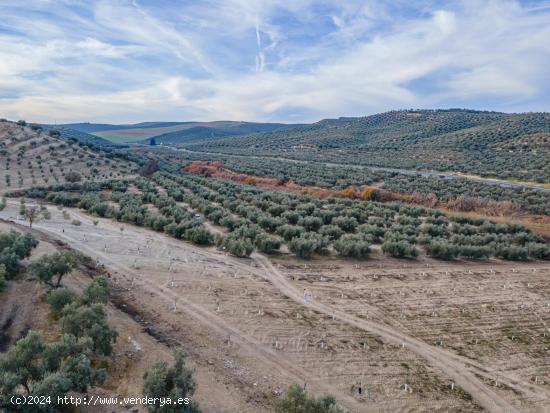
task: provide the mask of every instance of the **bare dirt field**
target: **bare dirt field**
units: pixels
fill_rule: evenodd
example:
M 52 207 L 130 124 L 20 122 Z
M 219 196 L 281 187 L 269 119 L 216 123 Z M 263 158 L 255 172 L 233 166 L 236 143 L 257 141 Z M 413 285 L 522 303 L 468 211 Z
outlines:
M 133 316 L 135 332 L 127 334 L 140 345 L 146 341 L 163 348 L 158 358 L 169 357 L 169 346 L 183 345 L 196 372 L 199 389 L 196 397 L 205 412 L 254 412 L 271 411 L 271 402 L 293 381 L 318 394 L 330 392 L 351 412 L 411 412 L 440 411 L 545 412 L 550 407 L 550 333 L 546 332 L 550 307 L 548 277 L 550 273 L 549 263 L 451 263 L 429 260 L 412 261 L 377 258 L 362 262 L 336 259 L 306 262 L 287 257 L 269 258 L 255 253 L 251 259 L 235 259 L 210 248 L 200 248 L 142 228 L 91 217 L 75 209 L 64 209 L 70 214 L 67 220 L 55 206 L 48 206 L 53 218 L 35 223 L 32 228 L 60 240 L 106 265 L 118 294 L 114 303 L 127 314 L 112 310 L 121 317 Z M 18 201 L 10 201 L 0 217 L 24 225 L 17 217 Z M 139 390 L 139 379 L 135 379 L 124 391 L 131 392 Z M 304 288 L 313 294 L 310 303 L 302 301 Z M 147 356 L 145 363 L 153 363 L 154 357 Z M 70 224 L 76 218 L 81 225 Z

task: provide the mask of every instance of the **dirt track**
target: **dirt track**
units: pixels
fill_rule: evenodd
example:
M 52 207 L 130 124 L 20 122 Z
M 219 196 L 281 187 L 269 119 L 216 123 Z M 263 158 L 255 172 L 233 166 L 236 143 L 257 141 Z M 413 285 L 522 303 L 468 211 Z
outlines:
M 91 218 L 78 211 L 70 210 L 71 219 L 77 218 L 83 223 L 79 226 L 69 225 L 56 210 L 51 221 L 35 223 L 35 228 L 68 242 L 72 247 L 98 259 L 116 273 L 115 281 L 129 286 L 129 290 L 144 307 L 148 307 L 146 296 L 151 297 L 151 304 L 161 302 L 166 310 L 157 311 L 160 318 L 168 318 L 161 313 L 166 312 L 171 317 L 181 313 L 193 317 L 195 321 L 216 336 L 208 338 L 210 344 L 225 345 L 236 359 L 252 371 L 267 371 L 273 376 L 268 387 L 278 387 L 293 382 L 307 382 L 309 388 L 316 392 L 334 393 L 341 403 L 352 411 L 402 411 L 440 410 L 449 409 L 449 402 L 458 407 L 455 395 L 445 395 L 449 400 L 429 405 L 433 400 L 421 402 L 416 394 L 391 402 L 375 400 L 366 403 L 342 387 L 335 386 L 331 379 L 316 375 L 314 368 L 300 358 L 293 358 L 279 349 L 279 345 L 266 345 L 264 312 L 268 313 L 267 302 L 277 303 L 276 311 L 288 314 L 279 320 L 269 319 L 276 331 L 278 321 L 283 325 L 297 324 L 298 331 L 303 331 L 299 321 L 290 319 L 288 315 L 303 312 L 313 324 L 310 331 L 328 330 L 348 330 L 349 337 L 359 331 L 375 335 L 385 342 L 414 354 L 408 356 L 413 364 L 425 361 L 435 370 L 435 374 L 450 379 L 486 410 L 498 412 L 543 411 L 548 399 L 548 389 L 505 374 L 500 375 L 501 382 L 521 394 L 521 398 L 534 401 L 532 405 L 521 404 L 507 393 L 505 398 L 501 389 L 491 388 L 490 383 L 495 371 L 480 363 L 427 343 L 405 332 L 378 308 L 370 308 L 372 314 L 379 313 L 386 322 L 368 320 L 316 298 L 304 308 L 301 289 L 296 282 L 292 282 L 266 257 L 255 254 L 252 261 L 235 259 L 212 250 L 202 249 L 141 228 L 100 220 L 98 227 L 94 226 Z M 249 302 L 258 309 L 258 315 L 249 328 L 242 315 L 249 317 L 251 312 L 236 313 Z M 15 218 L 17 202 L 10 201 L 10 205 L 1 215 L 5 218 Z M 234 290 L 247 289 L 254 290 L 255 285 L 260 294 L 250 297 L 246 291 L 244 298 Z M 179 275 L 176 284 L 186 285 L 187 292 L 174 287 L 175 274 Z M 349 363 L 335 355 L 335 364 Z M 425 373 L 430 380 L 439 380 L 431 373 Z M 320 352 L 313 357 L 327 357 Z M 222 307 L 227 306 L 228 310 L 220 310 L 220 301 Z M 355 356 L 358 352 L 354 349 L 350 354 Z M 175 302 L 176 310 L 169 311 Z

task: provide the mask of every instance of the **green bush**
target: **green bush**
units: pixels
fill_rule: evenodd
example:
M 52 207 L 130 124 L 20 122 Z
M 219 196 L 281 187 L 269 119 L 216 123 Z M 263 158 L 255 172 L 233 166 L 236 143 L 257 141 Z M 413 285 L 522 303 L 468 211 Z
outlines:
M 259 234 L 255 239 L 255 244 L 257 249 L 265 253 L 272 253 L 280 249 L 281 244 L 280 240 L 274 237 L 270 236 L 266 234 Z
M 316 241 L 312 239 L 305 236 L 301 236 L 292 239 L 288 244 L 289 250 L 295 254 L 299 257 L 305 259 L 309 259 L 317 249 L 318 245 Z
M 426 245 L 426 253 L 430 256 L 436 258 L 447 260 L 453 260 L 457 258 L 458 251 L 457 247 L 445 241 L 441 240 L 433 240 Z
M 345 256 L 357 258 L 367 258 L 370 252 L 370 241 L 363 236 L 353 234 L 344 235 L 334 243 L 334 248 L 340 255 Z
M 192 375 L 192 371 L 185 364 L 184 356 L 182 352 L 176 352 L 174 365 L 169 367 L 166 362 L 160 362 L 152 366 L 143 376 L 143 396 L 160 400 L 152 404 L 148 404 L 147 409 L 152 413 L 200 413 L 200 409 L 195 401 L 191 400 L 191 396 L 195 393 L 196 385 Z M 160 399 L 172 398 L 172 400 L 190 398 L 190 404 L 174 405 L 161 405 Z
M 410 257 L 415 257 L 419 254 L 414 245 L 404 240 L 397 241 L 389 240 L 382 243 L 382 251 L 386 254 L 399 258 Z
M 56 315 L 60 315 L 62 311 L 65 306 L 72 303 L 75 299 L 75 295 L 70 291 L 66 288 L 57 288 L 49 291 L 47 295 L 46 300 Z
M 315 398 L 310 396 L 298 385 L 295 384 L 290 386 L 283 398 L 275 402 L 275 413 L 343 413 L 344 411 L 338 406 L 334 397 L 330 395 L 326 395 L 319 398 Z

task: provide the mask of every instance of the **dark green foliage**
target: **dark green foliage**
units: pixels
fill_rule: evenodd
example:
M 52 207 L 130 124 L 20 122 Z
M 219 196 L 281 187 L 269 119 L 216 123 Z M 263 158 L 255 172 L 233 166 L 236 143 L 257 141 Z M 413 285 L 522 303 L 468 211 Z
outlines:
M 57 412 L 57 396 L 63 396 L 69 392 L 86 393 L 88 387 L 103 383 L 106 376 L 104 370 L 97 370 L 92 367 L 90 358 L 92 342 L 87 338 L 78 339 L 72 335 L 63 335 L 58 341 L 51 343 L 44 343 L 41 332 L 31 330 L 4 354 L 0 354 L 0 408 L 13 409 L 10 398 L 14 395 L 51 396 L 51 404 L 42 405 L 27 405 L 19 407 L 22 412 Z
M 501 246 L 497 248 L 496 256 L 500 257 L 506 260 L 521 261 L 527 260 L 528 256 L 528 251 L 525 247 L 511 246 Z
M 199 245 L 210 245 L 213 241 L 213 237 L 211 233 L 203 226 L 197 226 L 190 228 L 185 231 L 185 239 Z
M 414 246 L 414 245 L 404 240 L 397 241 L 391 240 L 387 240 L 382 245 L 382 251 L 386 254 L 399 258 L 409 257 L 412 258 L 417 256 L 418 252 Z
M 340 255 L 345 256 L 357 258 L 367 258 L 370 252 L 370 240 L 364 236 L 353 234 L 344 235 L 334 243 L 334 248 Z
M 72 303 L 75 299 L 75 294 L 70 291 L 66 288 L 57 288 L 49 291 L 46 299 L 53 311 L 56 315 L 60 315 L 62 311 L 65 306 Z
M 528 252 L 531 257 L 539 259 L 550 260 L 550 248 L 547 244 L 537 243 L 529 243 L 528 245 L 527 243 Z
M 291 252 L 295 253 L 298 257 L 302 258 L 307 259 L 311 258 L 312 254 L 318 249 L 318 243 L 313 239 L 309 237 L 302 235 L 302 236 L 294 238 L 290 241 L 288 245 Z
M 323 225 L 319 230 L 319 234 L 320 234 L 326 237 L 331 240 L 336 240 L 340 238 L 344 233 L 344 232 L 339 226 L 333 225 Z
M 106 304 L 109 300 L 110 290 L 107 278 L 100 276 L 95 278 L 86 288 L 83 292 L 80 298 L 80 302 L 85 305 L 88 305 L 96 303 Z
M 459 251 L 457 247 L 443 240 L 433 240 L 426 245 L 426 253 L 430 256 L 436 258 L 447 260 L 453 260 L 458 256 Z
M 0 264 L 0 292 L 1 292 L 5 289 L 7 284 L 6 277 L 6 269 L 4 265 L 2 264 Z
M 191 370 L 185 365 L 184 354 L 179 351 L 175 353 L 175 362 L 172 366 L 168 366 L 164 361 L 156 364 L 144 374 L 143 389 L 143 396 L 153 398 L 169 398 L 173 400 L 189 398 L 189 403 L 181 405 L 167 405 L 161 406 L 160 402 L 147 406 L 148 410 L 153 413 L 200 413 L 199 407 L 191 398 L 195 391 L 196 385 L 193 379 Z
M 360 118 L 331 119 L 292 129 L 220 140 L 203 144 L 191 145 L 191 149 L 208 152 L 277 156 L 308 161 L 321 161 L 346 164 L 359 164 L 392 168 L 448 170 L 491 176 L 548 182 L 550 178 L 549 149 L 544 138 L 550 131 L 550 113 L 511 114 L 454 109 L 450 110 L 409 110 L 388 112 Z
M 324 396 L 317 398 L 310 396 L 298 385 L 294 384 L 289 387 L 284 397 L 275 403 L 275 412 L 280 413 L 343 413 L 343 410 L 338 406 L 334 397 L 329 395 Z
M 0 265 L 4 266 L 5 273 L 4 275 L 6 279 L 12 279 L 18 272 L 20 268 L 20 261 L 29 257 L 33 249 L 38 245 L 38 241 L 30 234 L 26 233 L 23 235 L 15 231 L 11 231 L 7 233 L 0 233 Z
M 267 253 L 271 253 L 275 252 L 280 249 L 281 244 L 280 240 L 274 237 L 270 236 L 266 234 L 259 234 L 255 239 L 255 245 L 259 251 Z
M 220 238 L 217 243 L 218 247 L 238 257 L 246 257 L 250 255 L 254 250 L 254 246 L 251 241 L 247 238 L 239 238 L 232 235 L 228 235 Z
M 30 272 L 34 274 L 39 280 L 53 287 L 59 287 L 63 276 L 71 272 L 75 264 L 75 257 L 71 252 L 65 251 L 60 252 L 56 252 L 52 254 L 43 256 L 31 264 L 29 268 Z M 56 278 L 55 283 L 51 280 Z
M 112 350 L 112 344 L 116 339 L 117 333 L 108 326 L 106 319 L 106 314 L 102 305 L 100 304 L 85 305 L 81 306 L 76 303 L 72 303 L 64 307 L 62 311 L 61 325 L 63 333 L 73 335 L 76 337 L 89 337 L 92 341 L 92 350 L 96 353 L 104 355 L 110 355 Z

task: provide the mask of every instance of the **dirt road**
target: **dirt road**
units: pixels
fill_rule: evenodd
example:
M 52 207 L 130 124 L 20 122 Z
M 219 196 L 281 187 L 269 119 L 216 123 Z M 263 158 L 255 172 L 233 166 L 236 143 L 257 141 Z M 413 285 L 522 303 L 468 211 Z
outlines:
M 98 250 L 97 245 L 93 246 L 86 238 L 100 238 L 109 242 L 109 249 L 116 245 L 120 224 L 101 219 L 101 229 L 94 228 L 91 218 L 80 211 L 70 210 L 72 217 L 81 221 L 86 229 L 78 228 L 69 228 L 66 232 L 62 226 L 46 222 L 35 223 L 35 229 L 45 232 L 69 243 L 72 247 L 100 260 L 109 268 L 123 274 L 145 293 L 160 296 L 168 303 L 177 303 L 178 308 L 215 332 L 221 337 L 230 336 L 233 344 L 242 348 L 244 352 L 289 382 L 306 382 L 315 392 L 329 392 L 335 394 L 340 403 L 352 411 L 370 411 L 366 404 L 359 404 L 356 399 L 345 392 L 337 391 L 321 378 L 314 379 L 314 374 L 289 360 L 282 354 L 272 349 L 268 348 L 256 339 L 200 305 L 175 293 L 159 279 L 146 277 L 126 261 L 122 261 L 107 251 Z M 223 265 L 264 278 L 284 295 L 294 301 L 294 303 L 330 317 L 352 327 L 366 331 L 405 348 L 421 357 L 437 370 L 453 379 L 456 385 L 468 393 L 486 410 L 492 412 L 520 412 L 517 408 L 490 387 L 479 377 L 490 379 L 493 373 L 489 368 L 405 334 L 394 326 L 362 319 L 316 300 L 305 305 L 300 290 L 279 271 L 267 257 L 254 253 L 252 262 L 240 260 L 212 251 L 184 244 L 185 249 Z M 126 230 L 134 239 L 149 240 L 162 245 L 166 248 L 182 248 L 182 243 L 164 235 L 141 228 L 125 225 Z M 547 391 L 540 387 L 508 378 L 508 386 L 524 393 L 527 398 L 534 399 L 548 398 Z M 9 201 L 10 208 L 1 215 L 13 217 L 18 203 L 14 201 Z

